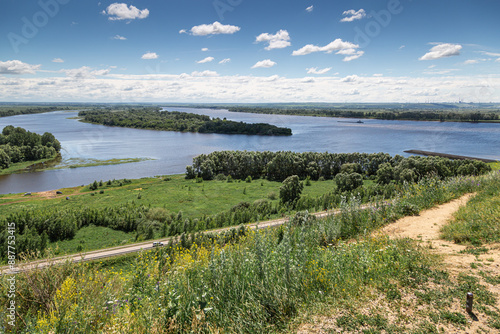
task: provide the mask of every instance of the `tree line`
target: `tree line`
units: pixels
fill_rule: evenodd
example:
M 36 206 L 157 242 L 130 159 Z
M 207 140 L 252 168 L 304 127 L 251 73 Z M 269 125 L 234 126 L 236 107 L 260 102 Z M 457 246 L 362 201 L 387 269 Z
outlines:
M 267 151 L 262 152 L 240 151 L 218 151 L 208 154 L 202 154 L 194 158 L 192 165 L 186 167 L 186 179 L 199 177 L 209 181 L 220 174 L 243 180 L 249 176 L 254 179 L 263 178 L 273 181 L 284 181 L 288 176 L 296 175 L 301 179 L 309 178 L 313 180 L 324 179 L 333 179 L 339 174 L 359 174 L 376 180 L 380 183 L 399 182 L 416 182 L 426 175 L 433 174 L 441 178 L 458 175 L 479 175 L 491 170 L 490 166 L 483 162 L 472 160 L 454 160 L 438 157 L 427 157 L 413 156 L 406 158 L 399 155 L 394 156 L 384 153 L 329 153 L 307 152 L 301 153 L 286 151 L 273 152 Z
M 314 116 L 327 117 L 350 118 L 372 119 L 389 120 L 405 120 L 428 121 L 448 121 L 471 122 L 500 121 L 500 114 L 498 109 L 494 112 L 466 111 L 434 110 L 409 110 L 385 109 L 379 110 L 371 108 L 367 110 L 335 109 L 311 108 L 278 108 L 256 107 L 249 107 L 239 106 L 237 107 L 230 107 L 229 110 L 235 112 L 241 112 L 267 114 L 296 115 L 303 116 Z
M 68 108 L 58 107 L 45 107 L 39 106 L 37 107 L 14 107 L 14 109 L 10 108 L 8 109 L 4 107 L 0 109 L 0 117 L 6 117 L 19 115 L 30 114 L 42 113 L 60 110 L 64 110 Z
M 9 167 L 13 163 L 29 161 L 33 161 L 55 157 L 61 148 L 60 142 L 55 138 L 53 134 L 46 132 L 42 135 L 36 134 L 19 127 L 15 128 L 14 126 L 10 125 L 5 127 L 0 135 L 0 169 L 4 169 Z
M 175 111 L 171 112 L 167 111 L 162 111 L 158 108 L 144 108 L 140 109 L 134 109 L 113 111 L 105 110 L 98 110 L 80 111 L 79 115 L 86 122 L 111 126 L 159 130 L 189 132 L 231 134 L 261 135 L 276 136 L 287 136 L 292 134 L 291 129 L 278 127 L 270 124 L 262 123 L 253 124 L 233 121 L 217 118 L 212 119 L 208 116 Z

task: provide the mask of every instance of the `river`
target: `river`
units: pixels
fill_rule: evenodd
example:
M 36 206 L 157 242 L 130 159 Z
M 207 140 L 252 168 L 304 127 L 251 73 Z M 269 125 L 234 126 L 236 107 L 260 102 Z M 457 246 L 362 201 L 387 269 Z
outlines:
M 414 149 L 500 160 L 500 125 L 484 123 L 452 123 L 404 121 L 365 120 L 363 124 L 338 122 L 347 119 L 241 113 L 223 110 L 182 108 L 165 108 L 171 110 L 196 113 L 233 120 L 254 123 L 261 122 L 292 128 L 293 136 L 282 137 L 185 133 L 122 128 L 82 123 L 75 119 L 77 112 L 60 111 L 41 114 L 15 116 L 0 118 L 0 129 L 8 125 L 18 126 L 37 133 L 51 132 L 62 143 L 62 160 L 74 158 L 86 159 L 91 158 L 106 160 L 116 158 L 147 158 L 152 160 L 116 165 L 62 169 L 0 176 L 0 194 L 43 191 L 86 184 L 99 180 L 134 178 L 183 173 L 194 156 L 219 150 L 237 150 L 274 151 L 287 150 L 299 152 L 311 151 L 324 152 L 382 152 L 407 156 L 403 150 Z

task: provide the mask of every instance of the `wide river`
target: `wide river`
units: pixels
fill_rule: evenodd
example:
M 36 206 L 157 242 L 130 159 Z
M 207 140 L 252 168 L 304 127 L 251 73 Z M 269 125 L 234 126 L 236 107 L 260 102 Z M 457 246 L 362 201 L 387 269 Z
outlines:
M 200 154 L 220 150 L 237 150 L 274 151 L 287 150 L 299 152 L 309 151 L 326 152 L 382 152 L 407 156 L 403 150 L 415 149 L 495 159 L 500 160 L 500 124 L 488 124 L 366 120 L 363 124 L 345 123 L 347 119 L 238 113 L 222 110 L 179 108 L 166 109 L 203 114 L 238 121 L 256 123 L 261 122 L 292 128 L 293 136 L 283 137 L 186 133 L 122 128 L 83 123 L 71 118 L 77 116 L 77 112 L 53 112 L 41 114 L 16 116 L 0 118 L 0 130 L 7 125 L 19 126 L 36 133 L 52 132 L 61 143 L 63 160 L 77 158 L 83 159 L 148 158 L 153 160 L 116 165 L 53 170 L 0 176 L 0 194 L 43 191 L 86 184 L 99 180 L 146 177 L 150 176 L 183 173 L 187 164 L 192 164 L 192 158 Z

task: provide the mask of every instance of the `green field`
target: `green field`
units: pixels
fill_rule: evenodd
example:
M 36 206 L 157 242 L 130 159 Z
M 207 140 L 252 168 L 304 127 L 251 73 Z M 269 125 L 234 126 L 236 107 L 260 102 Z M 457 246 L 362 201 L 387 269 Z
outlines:
M 215 215 L 221 212 L 230 210 L 234 206 L 241 202 L 253 202 L 260 199 L 266 199 L 273 203 L 279 203 L 279 189 L 282 183 L 263 179 L 254 180 L 250 183 L 239 180 L 229 183 L 225 181 L 205 181 L 198 183 L 194 180 L 186 180 L 183 174 L 165 177 L 145 178 L 123 182 L 121 187 L 116 181 L 113 186 L 107 186 L 105 180 L 102 187 L 94 191 L 89 190 L 89 186 L 58 189 L 64 194 L 56 196 L 56 190 L 24 196 L 24 194 L 6 195 L 0 195 L 1 212 L 0 219 L 5 218 L 14 213 L 25 211 L 29 209 L 49 209 L 57 211 L 75 207 L 82 207 L 99 209 L 124 205 L 128 203 L 132 203 L 159 208 L 175 215 L 181 212 L 183 217 L 192 219 Z M 73 239 L 48 244 L 58 254 L 66 254 L 99 249 L 129 243 L 136 241 L 136 234 L 119 231 L 104 227 L 97 227 L 92 225 L 77 231 Z M 305 187 L 302 196 L 317 197 L 335 189 L 335 182 L 331 181 L 311 181 L 311 185 Z M 365 181 L 367 185 L 373 181 Z M 159 237 L 158 232 L 154 236 Z

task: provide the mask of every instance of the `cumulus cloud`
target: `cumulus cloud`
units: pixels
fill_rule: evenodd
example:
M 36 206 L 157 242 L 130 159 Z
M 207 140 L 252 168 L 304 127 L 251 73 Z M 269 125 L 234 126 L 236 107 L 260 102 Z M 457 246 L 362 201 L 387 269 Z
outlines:
M 54 58 L 52 61 L 52 62 L 57 63 L 64 63 L 64 60 L 60 58 Z
M 40 65 L 34 65 L 28 64 L 18 60 L 9 60 L 4 62 L 0 61 L 0 74 L 12 74 L 16 75 L 29 74 L 35 74 L 38 69 L 42 66 Z
M 115 35 L 113 38 L 113 39 L 118 40 L 127 40 L 127 38 L 123 36 L 119 35 Z
M 290 38 L 289 33 L 285 30 L 280 30 L 275 34 L 274 35 L 267 33 L 263 33 L 258 36 L 257 37 L 255 42 L 257 43 L 262 42 L 267 42 L 270 44 L 264 49 L 268 50 L 285 48 L 291 45 L 290 41 L 289 43 Z
M 128 6 L 124 3 L 114 3 L 109 5 L 106 10 L 102 11 L 102 14 L 109 15 L 109 20 L 126 20 L 143 19 L 149 16 L 149 10 L 147 9 L 140 10 L 136 7 L 132 5 Z
M 276 62 L 269 60 L 271 59 L 267 59 L 258 62 L 250 68 L 268 68 L 272 67 L 276 65 Z
M 156 53 L 152 52 L 148 52 L 148 53 L 143 54 L 141 58 L 141 59 L 148 60 L 157 59 L 159 57 Z
M 216 77 L 220 74 L 216 73 L 218 72 L 207 70 L 200 72 L 199 71 L 195 71 L 191 73 L 191 76 L 196 77 Z
M 314 6 L 312 5 L 306 8 L 307 13 L 308 12 L 312 12 L 314 8 Z
M 198 64 L 201 64 L 211 62 L 214 60 L 214 57 L 207 57 L 201 60 L 197 61 Z
M 202 48 L 201 50 L 202 52 L 206 52 L 210 50 L 207 48 Z
M 60 72 L 65 73 L 68 77 L 80 79 L 87 78 L 93 78 L 97 76 L 104 76 L 108 74 L 109 74 L 110 70 L 108 69 L 95 70 L 90 67 L 86 66 L 82 66 L 82 67 L 74 69 L 64 69 Z
M 194 26 L 190 29 L 191 34 L 197 36 L 202 36 L 220 34 L 233 34 L 239 31 L 241 28 L 237 26 L 229 25 L 224 25 L 217 21 L 213 22 L 215 23 L 209 24 L 205 24 Z M 187 33 L 187 31 L 183 29 L 178 33 Z
M 225 64 L 231 61 L 231 59 L 230 58 L 226 58 L 224 59 L 220 61 L 219 60 L 219 64 Z
M 298 56 L 305 55 L 316 52 L 320 52 L 331 53 L 337 50 L 336 54 L 345 55 L 344 61 L 350 61 L 357 58 L 361 57 L 364 53 L 364 51 L 357 51 L 359 45 L 339 39 L 336 39 L 329 44 L 324 46 L 320 46 L 309 44 L 297 50 L 293 51 L 292 56 Z
M 436 45 L 430 49 L 430 51 L 423 56 L 418 59 L 421 60 L 433 60 L 443 58 L 445 57 L 456 56 L 460 55 L 460 51 L 462 48 L 462 46 L 458 44 L 442 43 Z
M 341 82 L 355 82 L 359 80 L 359 77 L 356 75 L 349 75 L 351 76 L 347 76 L 342 79 L 341 78 Z
M 357 11 L 356 11 L 353 9 L 345 11 L 344 11 L 342 15 L 346 16 L 339 21 L 342 22 L 351 22 L 355 20 L 359 20 L 365 17 L 366 17 L 366 13 L 364 9 L 360 9 Z
M 331 67 L 322 69 L 318 69 L 317 67 L 314 67 L 310 68 L 306 68 L 308 74 L 324 74 L 330 71 L 331 69 Z

